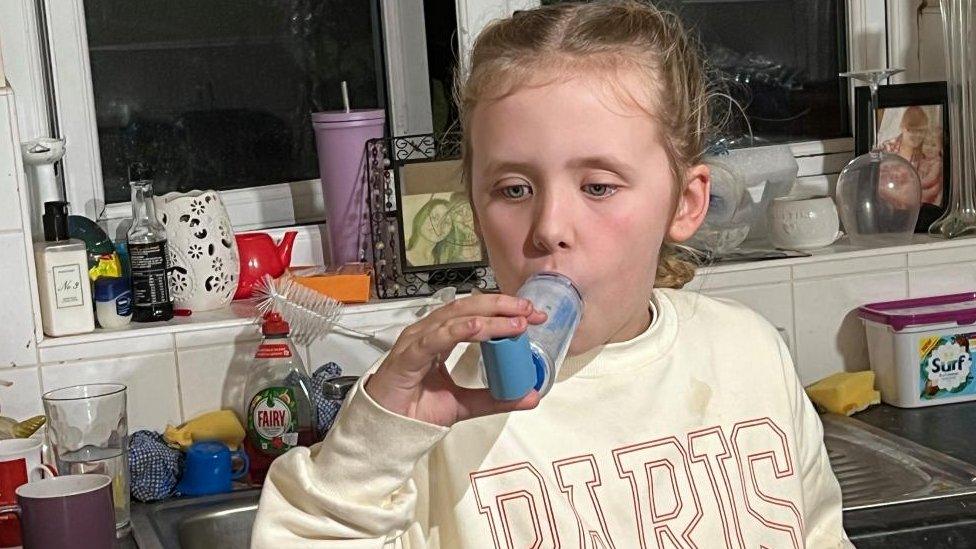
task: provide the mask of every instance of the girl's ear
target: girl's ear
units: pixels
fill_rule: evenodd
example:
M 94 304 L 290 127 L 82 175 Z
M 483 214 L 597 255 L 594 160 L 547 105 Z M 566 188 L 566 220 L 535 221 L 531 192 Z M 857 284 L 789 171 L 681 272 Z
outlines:
M 697 230 L 704 220 L 708 209 L 710 184 L 710 171 L 708 166 L 704 164 L 698 164 L 686 170 L 684 190 L 678 195 L 678 203 L 668 233 L 669 239 L 674 242 L 683 242 L 692 236 Z

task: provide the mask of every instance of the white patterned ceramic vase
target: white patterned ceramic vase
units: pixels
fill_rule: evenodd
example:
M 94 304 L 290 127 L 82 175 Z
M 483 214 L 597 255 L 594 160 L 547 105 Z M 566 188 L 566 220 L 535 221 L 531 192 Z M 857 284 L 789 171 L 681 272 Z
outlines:
M 176 308 L 203 311 L 221 308 L 230 303 L 237 288 L 239 268 L 239 256 L 229 217 L 218 193 L 212 190 L 183 193 L 170 193 L 154 198 L 158 217 L 166 228 L 170 255 L 170 290 Z

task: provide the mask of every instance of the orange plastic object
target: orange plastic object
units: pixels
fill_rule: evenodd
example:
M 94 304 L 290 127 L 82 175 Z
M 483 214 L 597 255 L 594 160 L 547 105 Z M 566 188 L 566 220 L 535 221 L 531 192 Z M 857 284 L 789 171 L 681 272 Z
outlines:
M 336 270 L 324 271 L 322 269 L 297 267 L 292 269 L 291 273 L 299 283 L 314 290 L 329 296 L 343 303 L 364 303 L 369 300 L 371 291 L 371 280 L 372 270 L 370 265 L 365 263 L 349 263 Z

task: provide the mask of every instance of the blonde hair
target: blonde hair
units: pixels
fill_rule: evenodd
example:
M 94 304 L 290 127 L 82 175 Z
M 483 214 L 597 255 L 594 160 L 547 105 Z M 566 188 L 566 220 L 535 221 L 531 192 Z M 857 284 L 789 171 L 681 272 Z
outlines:
M 643 105 L 639 98 L 627 98 L 645 110 L 658 124 L 674 182 L 674 203 L 683 190 L 686 170 L 701 161 L 710 122 L 708 103 L 709 91 L 705 68 L 697 47 L 675 14 L 636 0 L 610 0 L 587 3 L 565 3 L 517 12 L 511 17 L 491 22 L 474 42 L 466 77 L 459 75 L 455 92 L 463 134 L 462 153 L 462 173 L 466 188 L 471 189 L 471 113 L 480 101 L 501 98 L 538 79 L 537 74 L 573 74 L 582 71 L 601 71 L 616 74 L 623 70 L 637 69 L 644 77 L 653 105 Z M 678 257 L 666 241 L 660 253 L 655 287 L 681 287 L 694 276 L 694 265 Z M 610 78 L 618 93 L 626 93 L 619 81 Z

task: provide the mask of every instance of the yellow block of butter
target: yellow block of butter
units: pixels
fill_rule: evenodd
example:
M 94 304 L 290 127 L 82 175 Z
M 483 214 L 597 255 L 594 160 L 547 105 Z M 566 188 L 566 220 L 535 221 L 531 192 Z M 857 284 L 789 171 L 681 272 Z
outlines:
M 219 441 L 224 443 L 232 450 L 236 450 L 243 440 L 245 435 L 244 429 L 234 412 L 230 410 L 218 410 L 200 415 L 176 427 L 168 425 L 163 435 L 167 443 L 185 450 L 194 442 L 201 441 Z
M 806 391 L 811 400 L 822 410 L 833 413 L 850 416 L 871 406 L 880 403 L 880 393 L 874 389 L 875 375 L 873 371 L 862 371 L 860 372 L 843 372 L 834 374 L 807 387 Z

